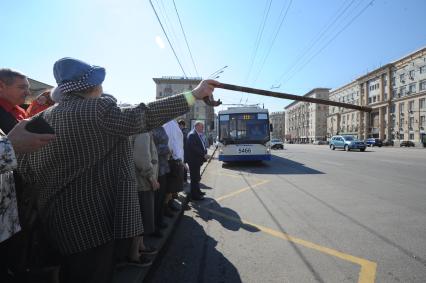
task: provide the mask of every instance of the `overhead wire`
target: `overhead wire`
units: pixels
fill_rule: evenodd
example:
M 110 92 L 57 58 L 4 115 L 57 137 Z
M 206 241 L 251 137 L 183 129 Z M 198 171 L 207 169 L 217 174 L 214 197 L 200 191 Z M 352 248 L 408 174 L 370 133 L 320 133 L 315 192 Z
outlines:
M 320 49 L 315 53 L 298 69 L 291 76 L 286 79 L 288 80 L 283 81 L 283 84 L 292 78 L 296 74 L 300 71 L 308 64 L 320 53 L 333 41 L 360 16 L 370 7 L 371 7 L 375 0 L 371 0 L 366 6 L 364 6 L 362 10 L 361 10 L 340 30 Z
M 272 2 L 272 0 L 270 0 L 268 6 L 268 2 L 265 2 L 265 8 L 264 8 L 262 20 L 257 33 L 252 54 L 251 53 L 249 67 L 246 74 L 244 82 L 247 83 L 250 76 L 251 70 L 253 66 L 256 56 L 257 52 L 263 33 L 264 28 L 268 17 Z M 240 104 L 244 94 L 241 94 L 240 100 Z
M 186 54 L 186 53 L 182 47 L 181 43 L 180 38 L 177 34 L 178 34 L 175 30 L 174 26 L 177 26 L 173 22 L 169 16 L 168 8 L 165 5 L 163 0 L 156 0 L 160 8 L 159 14 L 163 13 L 163 17 L 166 29 L 167 30 L 171 31 L 171 36 L 170 38 L 173 43 L 174 41 L 174 45 L 178 54 L 180 54 L 181 61 L 183 65 L 187 71 L 189 76 L 192 76 L 186 67 L 190 65 L 187 61 L 186 62 L 187 57 L 183 55 Z
M 303 49 L 303 50 L 289 68 L 286 69 L 275 82 L 274 85 L 275 85 L 282 81 L 287 74 L 296 67 L 299 62 L 306 56 L 307 56 L 314 46 L 321 41 L 326 34 L 334 25 L 345 13 L 350 7 L 354 2 L 356 0 L 348 0 L 351 1 L 347 4 L 345 3 L 349 1 L 344 2 L 336 12 L 334 16 L 332 16 L 328 22 L 324 27 L 317 37 L 316 37 L 310 42 L 309 46 Z
M 272 2 L 272 0 L 270 0 L 269 3 L 269 4 L 265 14 L 265 11 L 264 14 L 261 25 L 259 27 L 258 33 L 256 38 L 254 50 L 251 57 L 249 67 L 245 80 L 246 83 L 250 75 L 257 53 L 263 34 L 263 33 L 267 19 L 268 18 Z
M 292 0 L 290 0 L 288 5 L 285 5 L 286 4 L 285 1 L 281 10 L 279 18 L 281 20 L 271 42 L 269 46 L 268 50 L 265 56 L 264 57 L 259 70 L 254 80 L 254 83 L 256 83 L 258 78 L 259 78 L 260 74 L 262 71 L 265 63 L 268 58 L 277 38 L 280 31 L 285 20 L 292 3 Z M 283 16 L 282 19 L 281 18 L 283 11 L 286 6 L 288 6 L 287 7 Z
M 159 23 L 168 42 L 179 65 L 185 77 L 187 77 L 186 72 L 185 72 L 180 60 L 179 59 L 173 46 L 166 31 L 165 30 L 163 25 L 154 6 L 152 2 L 152 0 L 149 0 L 149 1 L 154 12 Z
M 175 2 L 175 0 L 173 0 L 174 7 L 177 15 L 182 32 L 183 33 L 186 44 L 187 47 L 190 55 L 191 59 L 192 62 L 198 78 L 199 75 L 198 72 L 193 56 L 187 39 L 186 34 L 183 27 L 178 11 Z

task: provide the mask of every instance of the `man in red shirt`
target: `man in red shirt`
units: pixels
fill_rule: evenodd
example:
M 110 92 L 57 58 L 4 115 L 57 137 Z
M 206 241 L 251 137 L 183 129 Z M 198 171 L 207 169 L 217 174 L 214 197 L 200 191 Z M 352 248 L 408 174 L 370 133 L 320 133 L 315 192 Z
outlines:
M 6 134 L 21 120 L 26 119 L 26 114 L 24 109 L 19 106 L 24 103 L 26 98 L 30 93 L 29 86 L 30 88 L 29 82 L 26 76 L 18 72 L 8 69 L 0 69 L 0 127 Z

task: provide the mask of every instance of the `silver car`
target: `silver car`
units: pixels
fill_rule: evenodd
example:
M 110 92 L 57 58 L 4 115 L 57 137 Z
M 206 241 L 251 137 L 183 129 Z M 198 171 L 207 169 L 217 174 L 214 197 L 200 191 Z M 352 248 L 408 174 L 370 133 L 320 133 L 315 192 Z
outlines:
M 341 148 L 345 150 L 345 151 L 349 151 L 354 149 L 358 149 L 363 152 L 366 148 L 366 144 L 364 142 L 357 139 L 352 136 L 346 135 L 340 135 L 338 136 L 333 136 L 330 141 L 330 149 L 334 150 L 337 148 Z

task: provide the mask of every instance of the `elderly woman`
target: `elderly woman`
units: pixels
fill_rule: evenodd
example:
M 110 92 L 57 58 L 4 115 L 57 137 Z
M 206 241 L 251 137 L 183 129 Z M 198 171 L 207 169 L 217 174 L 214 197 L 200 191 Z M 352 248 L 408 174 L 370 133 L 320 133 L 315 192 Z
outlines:
M 144 234 L 150 234 L 155 231 L 154 208 L 154 192 L 160 188 L 160 184 L 157 180 L 158 176 L 158 156 L 156 147 L 153 139 L 152 132 L 147 132 L 131 137 L 131 142 L 133 145 L 133 153 L 139 200 L 144 229 Z M 148 265 L 152 262 L 143 256 L 150 254 L 154 254 L 158 252 L 154 249 L 145 245 L 144 244 L 142 235 L 133 239 L 131 248 L 129 252 L 129 259 L 133 262 L 140 261 L 142 265 Z
M 187 112 L 195 100 L 210 96 L 217 82 L 213 81 L 203 81 L 193 91 L 173 96 L 147 104 L 142 103 L 132 108 L 120 109 L 112 98 L 101 98 L 103 91 L 102 86 L 105 76 L 105 69 L 73 58 L 64 58 L 57 61 L 53 66 L 54 76 L 63 96 L 59 103 L 40 113 L 53 128 L 57 139 L 36 153 L 23 156 L 19 165 L 22 175 L 39 188 L 39 206 L 44 224 L 52 243 L 62 255 L 63 260 L 60 271 L 61 282 L 110 282 L 114 267 L 114 255 L 119 258 L 127 256 L 131 238 L 140 235 L 143 231 L 142 221 L 138 199 L 129 137 L 152 129 L 161 125 L 171 119 Z

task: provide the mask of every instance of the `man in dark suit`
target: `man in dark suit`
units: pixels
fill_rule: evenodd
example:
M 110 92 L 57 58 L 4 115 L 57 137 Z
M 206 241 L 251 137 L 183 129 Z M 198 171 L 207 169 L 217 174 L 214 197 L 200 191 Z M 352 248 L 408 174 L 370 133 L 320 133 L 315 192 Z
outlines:
M 203 138 L 204 126 L 201 121 L 196 121 L 194 128 L 188 135 L 186 145 L 186 161 L 189 165 L 191 184 L 191 199 L 196 200 L 201 200 L 204 198 L 202 193 L 200 189 L 200 185 L 199 183 L 201 179 L 200 172 L 201 165 L 207 160 L 207 151 L 205 143 Z

